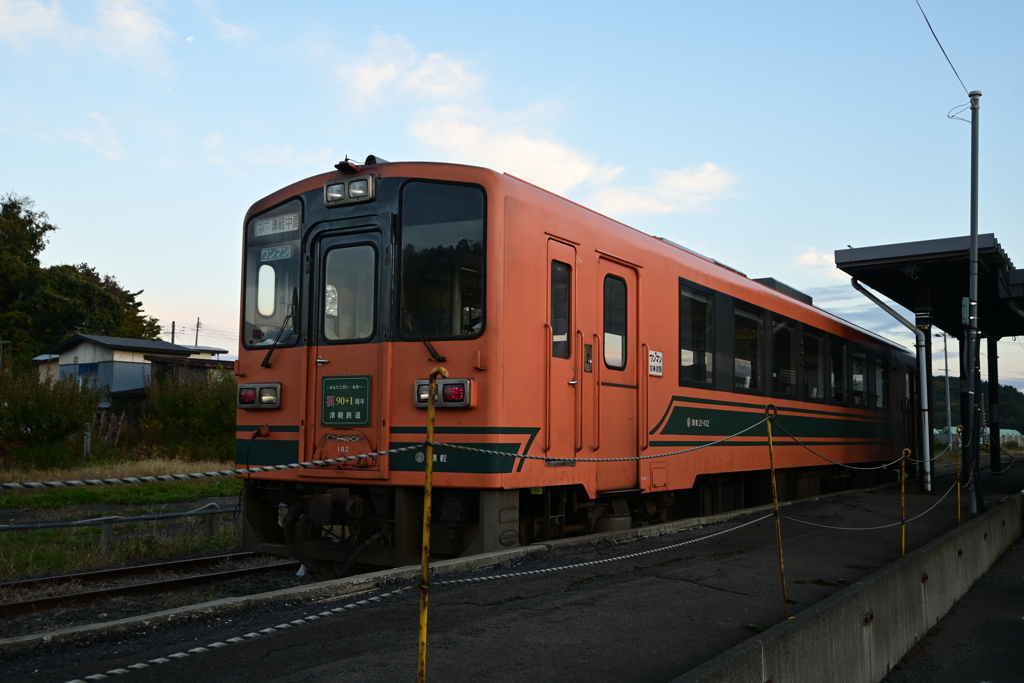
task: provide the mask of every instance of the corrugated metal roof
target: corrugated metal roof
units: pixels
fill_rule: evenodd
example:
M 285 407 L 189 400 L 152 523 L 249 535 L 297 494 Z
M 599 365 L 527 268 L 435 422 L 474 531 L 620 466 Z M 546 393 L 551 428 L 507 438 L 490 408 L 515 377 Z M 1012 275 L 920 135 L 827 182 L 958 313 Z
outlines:
M 135 351 L 147 353 L 159 353 L 175 355 L 189 355 L 194 352 L 190 348 L 174 344 L 161 340 L 149 340 L 93 335 L 78 334 L 50 349 L 50 354 L 58 354 L 81 343 L 90 343 L 109 348 L 128 351 Z

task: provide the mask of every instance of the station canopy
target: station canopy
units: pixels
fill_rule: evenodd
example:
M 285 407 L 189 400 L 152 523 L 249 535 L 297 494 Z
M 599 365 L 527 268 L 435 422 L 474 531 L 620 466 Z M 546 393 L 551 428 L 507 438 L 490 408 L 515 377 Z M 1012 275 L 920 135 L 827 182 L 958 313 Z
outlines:
M 962 336 L 965 326 L 962 300 L 969 295 L 969 235 L 950 238 L 839 250 L 835 251 L 835 262 L 837 267 L 870 288 L 882 294 L 921 317 L 930 317 L 932 325 L 955 337 Z M 979 310 L 979 329 L 982 336 L 996 339 L 1024 334 L 1024 269 L 1015 269 L 993 234 L 979 234 L 978 298 Z

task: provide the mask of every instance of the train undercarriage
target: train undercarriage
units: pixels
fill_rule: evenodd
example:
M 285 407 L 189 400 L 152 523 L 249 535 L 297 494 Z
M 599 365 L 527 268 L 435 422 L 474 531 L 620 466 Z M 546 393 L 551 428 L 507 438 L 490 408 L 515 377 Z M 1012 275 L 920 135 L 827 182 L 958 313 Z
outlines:
M 655 524 L 678 519 L 711 515 L 772 503 L 770 473 L 763 471 L 700 475 L 691 489 L 650 493 L 630 490 L 602 492 L 596 499 L 589 498 L 581 485 L 510 490 L 434 489 L 432 499 L 431 556 L 438 559 L 478 554 L 537 542 Z M 413 564 L 420 562 L 423 497 L 420 487 L 346 486 L 252 480 L 246 482 L 242 541 L 246 550 L 297 558 L 323 580 L 362 571 Z M 832 466 L 824 468 L 794 468 L 776 472 L 780 500 L 794 500 L 897 480 L 897 470 L 853 470 Z

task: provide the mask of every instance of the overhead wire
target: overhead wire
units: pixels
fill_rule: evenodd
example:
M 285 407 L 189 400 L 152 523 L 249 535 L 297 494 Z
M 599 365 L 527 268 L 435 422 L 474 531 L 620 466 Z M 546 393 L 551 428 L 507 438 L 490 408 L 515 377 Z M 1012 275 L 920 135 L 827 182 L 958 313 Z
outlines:
M 938 38 L 919 0 L 915 0 L 915 1 L 925 20 L 936 42 L 964 90 L 965 94 L 969 94 L 967 89 L 955 68 Z

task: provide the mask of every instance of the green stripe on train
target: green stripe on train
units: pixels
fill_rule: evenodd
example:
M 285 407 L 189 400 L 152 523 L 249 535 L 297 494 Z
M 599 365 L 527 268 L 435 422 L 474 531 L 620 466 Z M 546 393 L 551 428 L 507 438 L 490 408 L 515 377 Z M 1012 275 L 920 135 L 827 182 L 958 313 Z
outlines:
M 517 458 L 470 452 L 437 446 L 434 450 L 434 472 L 447 472 L 493 474 L 501 474 L 510 473 Z M 417 462 L 416 453 L 426 454 L 424 449 L 391 454 L 390 471 L 413 471 L 424 472 L 426 462 Z M 459 443 L 463 446 L 515 454 L 519 452 L 520 443 L 490 443 Z M 392 449 L 412 445 L 419 442 L 393 442 L 389 445 Z
M 872 419 L 855 416 L 812 414 L 788 414 L 782 409 L 775 423 L 799 439 L 871 439 L 894 440 L 900 437 L 901 424 L 880 413 Z M 675 404 L 671 407 L 669 415 L 660 426 L 656 436 L 683 436 L 713 439 L 738 433 L 763 417 L 762 413 L 741 411 L 700 406 Z M 744 434 L 751 436 L 765 436 L 766 428 L 762 426 Z M 776 428 L 776 441 L 789 440 L 785 433 Z

